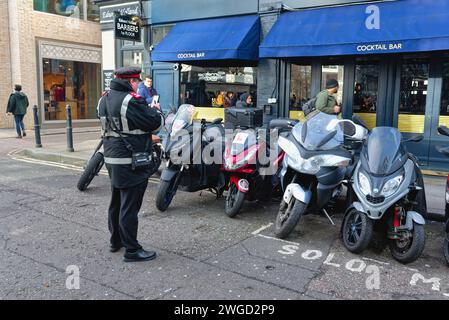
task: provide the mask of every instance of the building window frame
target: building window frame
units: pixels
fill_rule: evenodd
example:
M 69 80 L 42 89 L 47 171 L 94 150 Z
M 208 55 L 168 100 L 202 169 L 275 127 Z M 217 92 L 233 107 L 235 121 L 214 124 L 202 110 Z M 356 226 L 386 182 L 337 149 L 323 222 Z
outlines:
M 56 16 L 61 17 L 76 19 L 78 19 L 85 22 L 100 23 L 100 13 L 98 4 L 92 3 L 92 5 L 96 5 L 98 9 L 98 20 L 94 20 L 88 19 L 88 8 L 89 4 L 88 0 L 79 0 L 82 1 L 82 16 L 80 17 L 66 15 L 45 11 L 43 11 L 35 9 L 34 2 L 33 3 L 33 11 L 37 12 Z

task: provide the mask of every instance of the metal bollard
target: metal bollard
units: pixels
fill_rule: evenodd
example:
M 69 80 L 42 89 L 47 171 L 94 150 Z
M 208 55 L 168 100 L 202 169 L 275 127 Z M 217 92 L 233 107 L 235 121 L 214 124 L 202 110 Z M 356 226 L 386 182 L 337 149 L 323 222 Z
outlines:
M 35 147 L 38 148 L 42 148 L 40 132 L 40 127 L 38 115 L 38 107 L 39 106 L 35 105 L 33 107 L 34 122 L 35 140 Z
M 74 152 L 73 144 L 72 121 L 71 105 L 66 105 L 66 109 L 67 129 L 67 151 L 70 152 Z

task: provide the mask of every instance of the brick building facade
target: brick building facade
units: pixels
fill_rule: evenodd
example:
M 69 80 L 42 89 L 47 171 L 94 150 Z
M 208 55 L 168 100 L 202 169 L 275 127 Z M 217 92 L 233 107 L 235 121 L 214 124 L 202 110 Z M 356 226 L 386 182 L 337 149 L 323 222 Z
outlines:
M 92 102 L 87 100 L 86 87 L 91 87 L 90 91 L 98 91 L 97 84 L 84 83 L 79 77 L 94 76 L 96 82 L 101 83 L 101 33 L 99 23 L 76 15 L 66 16 L 36 10 L 36 1 L 28 0 L 0 0 L 0 11 L 6 15 L 0 42 L 0 105 L 5 109 L 10 94 L 15 84 L 21 84 L 30 101 L 30 108 L 25 118 L 25 124 L 30 127 L 32 123 L 32 111 L 31 106 L 38 105 L 43 127 L 62 126 L 62 104 L 67 103 L 73 104 L 71 108 L 82 108 L 85 103 L 81 102 L 84 98 L 89 104 L 88 108 L 92 108 Z M 66 96 L 58 102 L 52 101 L 47 87 L 52 85 L 49 80 L 59 78 Z M 4 111 L 0 113 L 0 128 L 10 128 L 14 127 L 12 118 L 7 116 Z M 52 106 L 60 113 L 57 119 L 52 119 L 48 115 Z M 74 67 L 82 71 L 75 73 Z M 87 124 L 88 120 L 83 120 L 79 122 Z M 84 86 L 84 91 L 80 91 L 80 86 Z M 46 67 L 46 63 L 54 67 Z M 85 72 L 88 68 L 90 73 Z M 39 4 L 46 2 L 42 0 Z

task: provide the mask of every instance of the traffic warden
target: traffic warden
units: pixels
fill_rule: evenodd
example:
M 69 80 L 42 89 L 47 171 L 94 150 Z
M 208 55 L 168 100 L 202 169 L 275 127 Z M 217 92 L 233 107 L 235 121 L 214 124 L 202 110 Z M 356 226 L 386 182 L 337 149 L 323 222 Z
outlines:
M 97 111 L 102 124 L 105 162 L 111 182 L 112 194 L 109 209 L 108 223 L 111 235 L 110 242 L 110 252 L 116 252 L 125 247 L 124 261 L 129 262 L 153 260 L 156 256 L 156 252 L 144 250 L 137 240 L 138 222 L 138 213 L 141 207 L 149 178 L 155 169 L 152 165 L 151 156 L 152 144 L 151 140 L 152 132 L 158 131 L 163 126 L 163 118 L 160 111 L 149 107 L 143 98 L 136 93 L 140 82 L 141 68 L 128 67 L 116 70 L 115 77 L 110 84 L 110 90 L 104 93 L 99 101 Z

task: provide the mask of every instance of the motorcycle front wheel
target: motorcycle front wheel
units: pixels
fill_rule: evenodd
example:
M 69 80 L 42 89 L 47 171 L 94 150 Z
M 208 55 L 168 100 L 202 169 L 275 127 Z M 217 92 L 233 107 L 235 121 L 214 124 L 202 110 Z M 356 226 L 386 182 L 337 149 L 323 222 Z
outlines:
M 413 223 L 413 231 L 406 231 L 410 233 L 406 240 L 402 239 L 392 240 L 391 238 L 389 241 L 389 245 L 390 251 L 394 259 L 401 263 L 406 264 L 416 261 L 419 257 L 423 251 L 425 246 L 425 235 L 424 226 L 419 224 Z
M 177 189 L 177 185 L 175 185 L 176 180 L 177 180 L 175 175 L 170 181 L 167 181 L 161 180 L 158 189 L 156 196 L 156 206 L 159 211 L 163 212 L 167 210 L 173 199 Z
M 344 217 L 342 231 L 342 237 L 343 243 L 347 250 L 353 253 L 358 254 L 362 252 L 367 248 L 371 241 L 373 233 L 373 221 L 364 213 L 353 209 Z
M 276 237 L 282 239 L 286 238 L 293 230 L 295 228 L 306 209 L 308 205 L 294 198 L 293 197 L 288 205 L 285 201 L 281 202 L 280 208 L 278 214 L 276 218 L 275 230 L 274 232 Z
M 233 183 L 232 182 L 229 188 L 225 203 L 225 212 L 228 217 L 233 218 L 241 211 L 245 198 L 245 194 L 239 190 L 238 190 L 237 186 Z
M 77 184 L 77 187 L 79 191 L 85 191 L 88 187 L 96 175 L 98 175 L 99 171 L 100 171 L 104 164 L 104 156 L 101 152 L 97 152 L 88 162 Z

